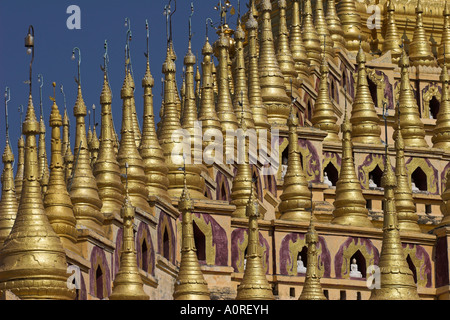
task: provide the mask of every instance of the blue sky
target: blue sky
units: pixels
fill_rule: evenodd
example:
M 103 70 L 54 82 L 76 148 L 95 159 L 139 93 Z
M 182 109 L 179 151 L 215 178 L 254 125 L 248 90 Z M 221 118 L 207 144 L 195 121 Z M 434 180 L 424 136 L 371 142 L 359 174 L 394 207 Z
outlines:
M 99 99 L 103 80 L 103 74 L 99 66 L 103 64 L 104 40 L 108 39 L 109 66 L 109 75 L 113 96 L 113 113 L 116 129 L 120 132 L 122 103 L 120 92 L 124 77 L 124 51 L 126 39 L 125 17 L 130 18 L 132 31 L 131 52 L 133 70 L 136 84 L 135 97 L 139 120 L 142 128 L 143 94 L 141 80 L 145 72 L 146 59 L 144 55 L 146 48 L 146 38 L 145 19 L 149 20 L 150 34 L 150 68 L 155 79 L 154 96 L 155 114 L 158 118 L 161 101 L 161 68 L 165 58 L 166 48 L 166 21 L 163 12 L 168 0 L 127 1 L 109 0 L 56 1 L 0 0 L 0 90 L 4 91 L 7 85 L 11 91 L 11 100 L 8 104 L 11 144 L 17 158 L 17 140 L 20 133 L 18 108 L 22 103 L 25 112 L 28 99 L 28 85 L 23 83 L 29 78 L 29 68 L 30 56 L 25 53 L 24 40 L 30 24 L 35 28 L 35 57 L 33 65 L 33 102 L 39 117 L 39 83 L 37 79 L 39 73 L 43 75 L 44 82 L 42 98 L 47 129 L 46 139 L 48 156 L 50 157 L 50 131 L 48 127 L 49 114 L 52 103 L 48 96 L 53 96 L 52 81 L 57 83 L 56 100 L 62 114 L 64 106 L 63 98 L 58 87 L 63 84 L 66 96 L 68 112 L 73 125 L 74 121 L 73 108 L 76 98 L 76 85 L 74 78 L 77 74 L 77 62 L 71 60 L 73 47 L 79 47 L 82 53 L 81 74 L 83 97 L 89 110 L 94 103 L 97 107 L 96 121 L 101 124 Z M 173 17 L 173 33 L 174 45 L 177 56 L 177 78 L 180 85 L 183 63 L 183 58 L 187 51 L 188 39 L 188 22 L 191 0 L 178 0 L 176 11 Z M 205 19 L 210 16 L 216 24 L 219 20 L 219 13 L 213 9 L 219 0 L 195 0 L 194 5 L 194 15 L 192 20 L 193 40 L 192 38 L 193 52 L 201 58 L 201 51 L 205 37 Z M 81 30 L 69 30 L 66 25 L 69 15 L 66 11 L 69 5 L 78 5 L 81 11 Z M 2 153 L 5 145 L 4 98 L 0 112 L 0 149 Z M 228 19 L 232 28 L 236 27 L 236 15 Z M 209 35 L 211 41 L 215 41 L 216 35 L 210 28 Z M 72 147 L 74 136 L 74 125 L 71 129 Z M 241 6 L 243 12 L 247 11 L 243 0 Z M 237 6 L 237 0 L 231 0 L 232 5 Z

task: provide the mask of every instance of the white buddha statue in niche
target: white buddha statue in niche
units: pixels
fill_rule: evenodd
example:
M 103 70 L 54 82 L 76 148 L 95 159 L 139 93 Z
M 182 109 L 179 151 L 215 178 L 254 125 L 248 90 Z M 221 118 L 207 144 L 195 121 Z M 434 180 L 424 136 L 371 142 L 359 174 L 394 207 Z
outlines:
M 298 274 L 302 273 L 306 273 L 307 268 L 305 267 L 300 255 L 299 254 L 297 261 L 297 272 Z
M 356 260 L 354 257 L 352 260 L 352 263 L 350 267 L 350 277 L 357 278 L 362 278 L 362 274 L 359 270 L 358 272 L 358 265 L 356 264 Z
M 327 172 L 324 172 L 324 184 L 328 185 L 328 187 L 332 187 L 333 185 L 331 181 L 330 181 L 328 177 Z
M 373 177 L 374 176 L 370 175 L 369 180 L 369 188 L 378 188 L 378 185 L 374 182 Z
M 411 179 L 411 188 L 413 192 L 419 192 L 420 190 L 416 185 L 413 179 Z

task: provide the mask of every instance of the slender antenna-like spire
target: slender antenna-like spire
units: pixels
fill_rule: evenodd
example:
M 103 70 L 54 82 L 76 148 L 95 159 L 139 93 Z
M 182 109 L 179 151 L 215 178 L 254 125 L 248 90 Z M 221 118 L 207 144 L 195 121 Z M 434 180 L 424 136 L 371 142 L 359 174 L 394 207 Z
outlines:
M 313 114 L 311 118 L 311 121 L 314 127 L 328 132 L 328 135 L 325 137 L 324 142 L 340 142 L 340 139 L 338 135 L 339 131 L 339 127 L 337 124 L 337 117 L 334 110 L 334 106 L 330 98 L 328 82 L 328 78 L 329 70 L 327 61 L 324 54 L 322 54 L 322 62 L 320 68 L 320 80 L 318 92 L 318 96 L 315 103 L 314 108 Z M 325 40 L 322 45 L 326 46 Z
M 124 194 L 125 190 L 122 182 L 120 169 L 115 150 L 115 138 L 112 113 L 112 95 L 107 73 L 107 64 L 108 60 L 107 49 L 107 44 L 105 40 L 105 45 L 104 66 L 100 68 L 103 72 L 103 88 L 100 96 L 101 112 L 101 137 L 98 156 L 93 168 L 93 173 L 97 183 L 99 196 L 102 201 L 101 213 L 105 214 L 111 213 L 119 214 L 122 208 L 124 200 Z
M 21 200 L 14 224 L 0 251 L 0 295 L 4 295 L 8 289 L 22 300 L 30 299 L 34 300 L 41 299 L 71 300 L 75 299 L 75 290 L 68 289 L 67 282 L 67 266 L 66 255 L 59 237 L 53 230 L 46 215 L 43 204 L 40 184 L 38 180 L 38 164 L 36 136 L 40 131 L 32 100 L 32 96 L 30 92 L 26 116 L 23 126 L 23 133 L 26 137 L 25 158 L 25 169 L 23 187 Z M 25 41 L 28 49 L 30 41 Z M 30 83 L 32 79 L 30 75 Z M 34 39 L 33 47 L 34 52 Z
M 263 0 L 260 5 L 262 16 L 260 28 L 261 32 L 259 36 L 260 43 L 259 58 L 259 72 L 262 98 L 264 103 L 268 109 L 268 120 L 271 125 L 276 124 L 285 125 L 290 112 L 290 98 L 287 96 L 284 78 L 277 61 L 274 44 L 273 37 L 271 17 L 272 6 L 270 0 Z
M 445 63 L 448 69 L 449 65 L 449 60 L 447 60 L 445 54 L 449 52 L 450 52 L 450 9 L 448 3 L 448 1 L 445 1 L 445 4 L 443 12 L 444 20 L 444 24 L 442 33 L 441 38 L 441 43 L 438 48 L 438 55 L 437 53 L 438 61 L 439 65 L 441 66 Z
M 291 113 L 288 122 L 289 131 L 288 160 L 288 165 L 286 173 L 284 177 L 283 192 L 280 196 L 281 201 L 279 205 L 279 210 L 281 214 L 280 220 L 309 221 L 311 213 L 307 211 L 311 206 L 310 192 L 308 186 L 308 182 L 302 168 L 298 143 L 298 136 L 297 132 L 298 124 L 298 119 L 293 110 L 294 106 L 291 106 Z
M 149 195 L 156 195 L 168 202 L 170 202 L 168 191 L 169 181 L 167 177 L 168 168 L 165 162 L 163 151 L 159 143 L 156 133 L 153 103 L 153 96 L 152 89 L 154 85 L 154 79 L 150 71 L 149 54 L 149 34 L 148 23 L 146 20 L 147 40 L 147 52 L 145 55 L 147 59 L 146 72 L 142 81 L 142 86 L 144 90 L 144 114 L 142 136 L 139 151 L 143 160 L 145 175 L 147 176 L 147 180 L 146 184 Z
M 18 157 L 16 174 L 14 180 L 17 202 L 20 203 L 24 174 L 24 153 L 25 141 L 22 132 L 23 105 L 20 105 L 18 112 L 19 112 L 20 116 L 20 136 L 18 140 Z
M 345 106 L 344 121 L 341 127 L 343 133 L 342 148 L 342 162 L 338 180 L 336 184 L 336 198 L 334 202 L 333 220 L 330 222 L 335 224 L 366 227 L 374 227 L 368 216 L 368 210 L 366 207 L 366 201 L 362 193 L 360 182 L 356 174 L 353 156 L 353 150 L 351 138 L 352 130 L 352 125 L 349 120 L 347 114 L 347 101 L 345 98 Z
M 398 32 L 397 27 L 395 21 L 395 6 L 393 0 L 389 0 L 386 4 L 386 18 L 385 20 L 386 28 L 382 50 L 382 55 L 391 50 L 391 58 L 393 63 L 398 63 L 402 52 L 401 47 L 401 38 Z
M 302 33 L 303 43 L 306 49 L 308 58 L 311 65 L 319 66 L 321 62 L 321 52 L 320 39 L 313 21 L 313 14 L 311 2 L 310 0 L 305 0 L 303 5 L 302 28 Z
M 115 277 L 113 285 L 112 293 L 109 297 L 110 300 L 148 300 L 149 296 L 145 293 L 143 284 L 137 263 L 137 253 L 135 248 L 134 225 L 135 209 L 131 204 L 128 192 L 127 173 L 128 165 L 126 162 L 125 166 L 126 170 L 125 174 L 126 186 L 126 197 L 121 212 L 121 216 L 123 220 L 123 230 L 122 249 L 120 253 L 120 264 L 119 269 Z
M 52 129 L 51 152 L 51 170 L 47 192 L 44 198 L 44 207 L 50 223 L 54 230 L 60 237 L 63 247 L 69 249 L 74 252 L 79 252 L 79 249 L 76 245 L 78 234 L 76 228 L 76 220 L 74 215 L 72 202 L 66 186 L 63 158 L 61 152 L 61 135 L 60 128 L 62 124 L 62 118 L 56 103 L 55 95 L 52 100 L 53 102 L 49 122 Z M 57 86 L 53 81 L 53 89 Z
M 175 300 L 210 300 L 210 295 L 207 283 L 205 280 L 198 261 L 194 239 L 193 216 L 194 205 L 189 193 L 186 182 L 186 166 L 184 163 L 183 174 L 184 188 L 180 198 L 178 206 L 182 216 L 182 232 L 181 257 L 179 271 L 175 283 L 173 296 Z
M 402 47 L 402 54 L 398 64 L 401 69 L 400 91 L 399 96 L 399 106 L 396 110 L 395 119 L 400 118 L 398 123 L 400 124 L 404 141 L 406 147 L 429 147 L 425 139 L 425 134 L 424 125 L 421 120 L 417 102 L 414 96 L 413 90 L 410 83 L 409 76 L 409 60 L 405 52 L 404 46 Z
M 318 266 L 319 265 L 318 256 L 318 252 L 317 245 L 318 247 L 319 238 L 314 225 L 313 219 L 313 215 L 311 214 L 310 224 L 307 232 L 305 238 L 307 246 L 307 267 L 305 281 L 302 292 L 298 300 L 327 300 L 323 293 L 323 291 L 320 282 L 320 278 Z
M 93 121 L 94 125 L 93 126 L 92 137 L 90 142 L 91 160 L 91 166 L 94 167 L 95 163 L 97 160 L 99 151 L 100 143 L 100 142 L 97 135 L 96 129 L 95 110 L 96 108 L 95 103 L 92 107 L 93 111 Z
M 422 5 L 420 0 L 418 0 L 416 8 L 416 24 L 415 28 L 412 42 L 410 43 L 409 54 L 409 58 L 413 66 L 417 66 L 421 65 L 426 66 L 434 66 L 436 63 L 434 56 L 431 49 L 430 43 L 426 36 L 426 32 L 423 23 L 423 10 Z
M 0 247 L 8 235 L 9 235 L 14 224 L 18 209 L 18 202 L 16 194 L 13 170 L 14 155 L 11 149 L 11 146 L 9 138 L 8 104 L 10 100 L 10 91 L 9 87 L 6 87 L 5 92 L 5 118 L 6 140 L 4 152 L 2 158 L 3 165 L 4 165 L 1 179 L 2 185 L 2 190 L 0 204 Z
M 274 300 L 271 286 L 268 281 L 263 267 L 262 258 L 260 247 L 260 238 L 258 223 L 258 218 L 260 217 L 259 206 L 253 187 L 250 190 L 250 197 L 247 204 L 246 211 L 246 216 L 249 218 L 247 256 L 246 255 L 247 262 L 245 268 L 243 279 L 237 288 L 237 293 L 236 300 Z
M 82 226 L 90 228 L 104 236 L 103 225 L 104 217 L 101 211 L 102 203 L 99 197 L 97 184 L 92 171 L 86 134 L 85 118 L 87 114 L 87 109 L 82 94 L 80 77 L 79 73 L 77 82 L 78 88 L 77 99 L 73 110 L 76 121 L 76 132 L 74 153 L 76 157 L 73 162 L 74 164 L 68 190 L 73 203 L 75 216 L 77 220 L 77 226 Z M 80 70 L 81 56 L 79 53 L 78 66 L 78 71 Z M 66 166 L 66 171 L 71 168 Z M 80 52 L 79 48 L 75 48 L 73 52 L 77 49 Z M 66 153 L 66 157 L 71 155 Z M 68 146 L 67 152 L 70 151 Z
M 385 167 L 381 182 L 384 189 L 384 210 L 382 247 L 378 265 L 380 272 L 380 289 L 374 288 L 371 292 L 370 300 L 420 300 L 417 291 L 417 287 L 414 281 L 412 272 L 408 266 L 400 237 L 395 198 L 396 178 L 392 170 L 388 154 L 386 148 L 385 157 Z
M 366 56 L 361 45 L 356 57 L 356 61 L 358 65 L 358 70 L 356 92 L 352 108 L 351 116 L 352 130 L 352 138 L 353 142 L 369 144 L 381 144 L 381 130 L 379 124 L 379 120 L 370 92 L 367 77 L 367 73 L 365 64 L 366 62 Z
M 436 124 L 433 130 L 432 142 L 434 148 L 438 148 L 445 149 L 450 148 L 450 94 L 449 90 L 450 78 L 448 72 L 447 66 L 444 60 L 440 77 L 440 80 L 442 84 L 441 102 L 439 107 L 439 111 L 437 117 Z
M 49 175 L 48 161 L 46 149 L 46 142 L 45 138 L 46 134 L 46 128 L 44 120 L 42 98 L 43 77 L 40 73 L 38 76 L 38 82 L 40 82 L 39 94 L 40 98 L 40 115 L 39 126 L 40 130 L 39 135 L 38 154 L 39 178 L 41 184 L 43 196 L 47 190 Z

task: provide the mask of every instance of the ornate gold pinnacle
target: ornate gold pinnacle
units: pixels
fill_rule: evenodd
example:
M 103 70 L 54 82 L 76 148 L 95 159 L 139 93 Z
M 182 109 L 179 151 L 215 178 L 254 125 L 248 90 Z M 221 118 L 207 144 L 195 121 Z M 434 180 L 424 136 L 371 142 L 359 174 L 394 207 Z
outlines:
M 386 11 L 385 30 L 386 28 L 382 50 L 383 54 L 389 51 L 391 52 L 392 62 L 394 63 L 398 63 L 402 51 L 400 47 L 401 43 L 401 38 L 398 32 L 397 27 L 395 21 L 395 6 L 392 0 L 389 0 L 386 4 Z
M 434 56 L 431 50 L 431 47 L 426 35 L 425 29 L 423 25 L 423 10 L 422 5 L 420 0 L 418 0 L 416 8 L 416 24 L 413 39 L 410 45 L 409 56 L 412 65 L 415 66 L 423 65 L 426 66 L 434 66 L 436 63 Z
M 445 149 L 450 148 L 450 96 L 449 87 L 450 79 L 447 67 L 444 63 L 443 65 L 440 78 L 442 84 L 441 103 L 439 107 L 439 110 L 436 121 L 436 124 L 433 130 L 432 142 L 434 148 L 438 148 Z

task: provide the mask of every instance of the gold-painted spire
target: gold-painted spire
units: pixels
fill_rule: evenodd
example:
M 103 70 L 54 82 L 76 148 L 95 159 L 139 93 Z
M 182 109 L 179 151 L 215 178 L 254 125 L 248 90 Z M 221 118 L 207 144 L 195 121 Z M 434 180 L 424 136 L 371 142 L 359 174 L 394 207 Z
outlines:
M 216 66 L 212 57 L 212 70 L 213 84 L 213 88 L 215 96 L 219 95 L 218 94 L 218 75 Z
M 263 131 L 268 132 L 270 128 L 267 113 L 267 106 L 263 103 L 263 99 L 261 94 L 261 90 L 258 60 L 259 58 L 257 46 L 257 42 L 258 24 L 254 17 L 253 7 L 252 6 L 246 25 L 246 29 L 248 32 L 248 48 L 249 46 L 248 55 L 248 86 L 249 106 L 252 111 L 255 127 L 258 133 L 258 137 L 260 136 L 260 132 Z
M 268 120 L 271 125 L 276 124 L 285 125 L 290 112 L 290 100 L 286 92 L 285 82 L 278 63 L 275 52 L 272 28 L 271 17 L 272 6 L 269 0 L 263 0 L 260 5 L 262 13 L 259 38 L 260 42 L 259 57 L 259 72 L 262 98 L 264 103 L 268 109 Z
M 366 56 L 361 46 L 356 57 L 356 61 L 358 65 L 358 71 L 356 89 L 356 93 L 353 104 L 351 113 L 352 133 L 352 138 L 353 142 L 369 144 L 381 144 L 381 130 L 379 124 L 379 119 L 369 89 L 366 67 L 365 65 L 366 61 Z
M 180 98 L 177 81 L 175 81 L 174 94 L 173 92 L 174 96 L 176 105 L 179 119 L 181 118 L 181 111 L 182 101 Z M 170 40 L 168 44 L 168 56 L 169 54 L 171 60 L 175 63 L 177 59 L 176 52 L 175 54 L 173 40 Z
M 24 151 L 25 145 L 25 141 L 22 134 L 21 134 L 19 139 L 18 140 L 18 155 L 17 168 L 15 178 L 14 180 L 15 184 L 15 188 L 17 200 L 18 204 L 20 201 L 22 190 L 24 174 L 24 165 L 25 149 Z
M 100 142 L 97 134 L 96 127 L 94 124 L 93 129 L 92 137 L 90 145 L 91 155 L 91 165 L 93 168 L 97 160 L 100 146 Z
M 335 0 L 327 0 L 327 4 L 326 21 L 330 35 L 333 41 L 335 48 L 339 48 L 341 49 L 345 48 L 344 32 L 343 31 L 340 19 L 337 14 L 336 9 Z
M 199 120 L 202 125 L 202 135 L 204 138 L 206 133 L 220 135 L 222 128 L 216 112 L 214 101 L 214 80 L 212 72 L 214 62 L 212 61 L 213 49 L 207 36 L 202 51 L 203 57 L 202 68 L 202 86 L 201 99 L 199 113 Z M 207 166 L 211 166 L 215 156 L 214 151 L 210 152 L 204 152 L 204 158 Z M 203 141 L 203 151 L 210 145 L 213 145 L 214 142 L 205 138 Z
M 399 98 L 399 106 L 396 110 L 395 119 L 400 118 L 398 123 L 400 124 L 404 141 L 406 147 L 429 147 L 425 139 L 425 134 L 424 125 L 421 120 L 417 103 L 409 79 L 409 60 L 403 48 L 401 57 L 399 61 L 399 66 L 401 69 L 401 76 Z
M 164 113 L 161 119 L 159 141 L 164 153 L 165 161 L 169 169 L 168 175 L 169 183 L 169 196 L 174 197 L 180 197 L 183 189 L 183 175 L 179 170 L 180 164 L 183 163 L 183 155 L 179 152 L 185 147 L 191 148 L 189 146 L 185 146 L 185 142 L 180 139 L 180 141 L 173 141 L 173 134 L 181 131 L 181 126 L 179 114 L 177 109 L 176 90 L 176 81 L 175 77 L 176 71 L 176 66 L 174 62 L 171 58 L 170 47 L 169 43 L 166 59 L 162 67 L 162 71 L 165 75 L 164 90 Z M 196 199 L 204 199 L 203 190 L 199 173 L 195 167 L 197 165 L 193 164 L 187 166 L 187 184 L 193 198 Z M 172 154 L 174 149 L 179 151 Z
M 319 66 L 321 62 L 321 41 L 317 32 L 313 19 L 313 14 L 311 2 L 310 0 L 305 0 L 303 5 L 302 30 L 302 34 L 303 42 L 307 52 L 307 55 L 311 65 Z
M 244 54 L 244 49 L 245 33 L 241 25 L 240 21 L 238 21 L 238 25 L 234 34 L 235 43 L 235 66 L 234 70 L 235 92 L 233 101 L 234 109 L 237 118 L 240 117 L 242 112 L 244 113 L 245 124 L 247 128 L 251 129 L 255 128 L 252 111 L 250 107 L 248 95 L 248 87 Z
M 437 60 L 440 66 L 441 66 L 445 63 L 449 68 L 450 64 L 450 59 L 447 58 L 449 53 L 450 53 L 450 9 L 447 1 L 445 1 L 445 4 L 443 12 L 444 20 L 444 24 L 442 33 L 441 38 L 441 43 L 438 48 L 437 56 L 438 58 Z M 444 52 L 446 56 L 445 58 L 444 56 Z
M 348 119 L 347 114 L 347 108 L 345 108 L 344 123 L 340 126 L 343 133 L 342 148 L 342 158 L 341 167 L 338 180 L 336 184 L 336 198 L 334 202 L 333 218 L 331 223 L 343 225 L 366 227 L 374 227 L 368 216 L 368 210 L 366 207 L 366 201 L 362 193 L 360 182 L 356 174 L 353 156 L 353 150 L 351 138 L 352 130 L 352 125 Z
M 126 194 L 125 201 L 121 210 L 121 216 L 123 220 L 123 230 L 122 249 L 120 253 L 120 264 L 119 269 L 114 279 L 112 293 L 109 297 L 110 300 L 149 300 L 149 296 L 145 293 L 143 284 L 137 263 L 137 253 L 135 248 L 134 225 L 135 209 L 132 205 L 128 193 L 128 188 L 126 188 Z
M 131 112 L 132 126 L 134 138 L 136 146 L 136 148 L 139 148 L 141 140 L 141 132 L 137 114 L 135 100 L 134 94 L 135 88 L 135 84 L 134 79 L 131 73 L 131 72 L 127 74 L 127 75 L 129 83 L 130 86 L 133 91 L 133 94 L 131 98 Z
M 71 183 L 72 179 L 73 172 L 74 156 L 71 149 L 70 140 L 69 140 L 67 144 L 67 147 L 66 152 L 64 156 L 65 176 L 66 183 L 69 185 Z
M 301 155 L 299 151 L 297 130 L 299 122 L 297 117 L 292 110 L 288 122 L 289 131 L 288 160 L 288 165 L 286 173 L 284 177 L 283 190 L 282 194 L 280 196 L 281 201 L 279 205 L 279 211 L 281 214 L 280 220 L 309 221 L 311 214 L 308 210 L 311 206 L 311 198 L 307 180 L 301 165 Z
M 393 63 L 398 63 L 400 56 L 402 51 L 400 45 L 402 44 L 400 35 L 397 28 L 395 21 L 395 6 L 393 0 L 389 0 L 386 4 L 386 11 L 385 30 L 384 41 L 382 47 L 382 55 L 389 51 L 391 52 L 391 59 Z
M 415 66 L 423 65 L 424 66 L 435 66 L 436 62 L 432 52 L 430 43 L 426 35 L 425 29 L 423 25 L 423 10 L 421 0 L 418 0 L 416 8 L 416 24 L 412 41 L 409 48 L 409 57 L 412 65 Z
M 337 14 L 341 22 L 342 29 L 345 42 L 345 46 L 347 50 L 355 53 L 359 50 L 360 46 L 360 38 L 364 41 L 366 37 L 362 33 L 361 17 L 356 7 L 356 0 L 340 0 L 337 5 Z
M 442 85 L 441 102 L 439 107 L 439 111 L 437 117 L 436 124 L 433 130 L 433 134 L 432 139 L 434 149 L 435 148 L 447 149 L 450 148 L 450 94 L 449 89 L 450 79 L 447 68 L 446 64 L 443 64 L 440 79 Z
M 380 289 L 374 288 L 371 292 L 370 300 L 418 300 L 417 286 L 414 282 L 412 272 L 408 266 L 402 245 L 399 232 L 398 219 L 395 202 L 395 196 L 396 178 L 392 170 L 387 151 L 385 157 L 385 167 L 382 179 L 382 185 L 384 189 L 384 208 L 383 235 L 382 246 L 378 266 L 380 270 Z
M 123 175 L 126 173 L 126 166 L 129 166 L 127 175 L 128 179 L 130 199 L 132 205 L 141 209 L 147 212 L 150 212 L 150 207 L 147 201 L 148 195 L 148 191 L 146 187 L 146 178 L 144 170 L 144 166 L 142 158 L 138 151 L 137 145 L 135 140 L 132 110 L 134 91 L 131 85 L 130 79 L 132 79 L 128 70 L 126 70 L 126 73 L 121 91 L 121 97 L 123 101 L 122 112 L 122 119 L 121 138 L 117 158 L 122 175 L 122 183 L 125 184 L 125 179 Z
M 298 76 L 297 72 L 295 68 L 295 62 L 292 54 L 290 49 L 289 40 L 289 34 L 287 26 L 286 17 L 286 9 L 287 7 L 286 0 L 278 0 L 279 16 L 279 30 L 276 55 L 280 69 L 284 77 L 285 83 L 285 90 L 289 92 L 293 89 L 295 93 L 299 88 L 300 84 L 298 80 Z
M 247 128 L 245 121 L 245 117 L 243 112 L 241 112 L 240 123 L 238 133 L 244 137 L 244 143 L 240 144 L 241 148 L 238 151 L 238 161 L 243 154 L 243 160 L 237 162 L 237 169 L 235 177 L 234 176 L 231 192 L 231 199 L 230 203 L 236 207 L 232 214 L 233 217 L 245 218 L 246 214 L 246 209 L 252 190 L 253 183 L 251 166 L 249 160 L 249 149 L 250 143 Z
M 88 110 L 88 117 L 89 121 L 88 124 L 87 139 L 90 155 L 92 155 L 91 147 L 91 143 L 93 135 L 91 125 L 91 110 Z
M 97 184 L 92 171 L 86 134 L 85 117 L 87 113 L 87 109 L 82 96 L 81 84 L 79 82 L 77 98 L 74 108 L 74 115 L 76 119 L 76 131 L 72 177 L 68 184 L 69 193 L 73 203 L 75 216 L 77 221 L 77 225 L 81 225 L 90 228 L 103 235 L 104 234 L 103 227 L 104 216 L 101 212 L 102 203 L 99 197 Z M 66 157 L 71 154 L 66 153 Z
M 328 132 L 327 136 L 325 137 L 324 142 L 339 142 L 340 140 L 338 135 L 339 131 L 339 127 L 337 124 L 337 117 L 334 110 L 334 106 L 330 98 L 328 82 L 328 78 L 329 70 L 327 62 L 325 55 L 321 55 L 323 56 L 322 62 L 320 68 L 320 81 L 318 91 L 318 96 L 315 102 L 313 114 L 311 120 L 313 126 L 324 131 Z
M 248 236 L 247 257 L 246 255 L 247 262 L 245 268 L 243 279 L 237 288 L 237 293 L 236 300 L 274 300 L 271 286 L 268 281 L 263 267 L 261 249 L 259 235 L 258 218 L 260 217 L 258 200 L 255 195 L 255 191 L 251 187 L 251 195 L 248 201 L 246 209 L 246 215 L 249 219 Z
M 70 131 L 69 119 L 66 107 L 64 110 L 64 111 L 62 123 L 63 128 L 62 141 L 62 146 L 61 150 L 63 158 L 65 157 L 67 150 L 70 138 L 68 137 L 70 136 L 69 129 Z
M 68 277 L 66 255 L 59 237 L 51 227 L 44 209 L 41 191 L 41 186 L 38 180 L 39 175 L 38 164 L 38 153 L 35 135 L 39 134 L 40 130 L 30 94 L 27 112 L 23 127 L 23 133 L 26 137 L 25 158 L 25 168 L 22 195 L 16 219 L 10 234 L 6 239 L 0 252 L 0 295 L 4 294 L 6 290 L 10 290 L 21 299 L 46 299 L 71 300 L 75 298 L 75 290 L 68 290 L 67 281 Z
M 73 210 L 73 205 L 68 192 L 64 174 L 64 167 L 63 158 L 61 152 L 61 133 L 60 128 L 62 125 L 62 118 L 54 98 L 49 122 L 52 129 L 51 142 L 51 170 L 47 192 L 44 198 L 44 207 L 49 221 L 53 229 L 60 238 L 62 243 L 63 247 L 69 249 L 74 252 L 80 252 L 76 245 L 78 235 L 76 228 L 76 221 Z
M 195 91 L 196 101 L 197 105 L 198 105 L 201 98 L 201 74 L 199 69 L 198 52 L 197 55 L 197 61 L 195 76 Z
M 101 112 L 101 138 L 97 160 L 94 166 L 93 172 L 97 183 L 99 196 L 103 204 L 101 210 L 102 214 L 113 213 L 119 214 L 122 208 L 124 199 L 124 194 L 125 190 L 122 181 L 120 168 L 115 151 L 115 137 L 113 129 L 112 106 L 111 108 L 112 98 L 111 91 L 106 71 L 106 67 L 103 68 L 104 74 L 102 91 L 100 96 Z
M 40 116 L 39 126 L 40 130 L 39 135 L 38 154 L 39 164 L 38 162 L 39 168 L 39 178 L 41 185 L 42 191 L 43 196 L 47 190 L 49 179 L 49 174 L 48 161 L 46 149 L 46 139 L 45 141 L 46 131 L 45 124 L 42 113 Z
M 397 130 L 396 133 L 395 145 L 396 151 L 396 158 L 395 175 L 397 180 L 397 184 L 394 195 L 396 208 L 398 216 L 398 224 L 401 231 L 414 232 L 421 232 L 420 228 L 417 222 L 418 218 L 414 201 L 412 195 L 411 185 L 409 183 L 404 154 L 404 144 L 401 132 L 401 130 Z
M 295 64 L 295 68 L 297 72 L 298 76 L 298 80 L 303 82 L 310 83 L 310 75 L 309 66 L 310 64 L 302 38 L 302 27 L 300 21 L 300 7 L 299 0 L 294 0 L 292 4 L 292 15 L 290 29 L 289 40 L 290 48 Z
M 0 247 L 2 246 L 5 239 L 9 234 L 14 224 L 18 209 L 18 201 L 16 195 L 14 177 L 13 171 L 14 155 L 12 151 L 9 136 L 8 107 L 7 103 L 10 99 L 9 94 L 9 88 L 7 88 L 8 101 L 5 98 L 5 112 L 6 142 L 2 160 L 4 166 L 1 178 L 2 190 L 0 204 Z
M 325 46 L 321 45 L 322 53 L 325 52 L 327 58 L 332 59 L 335 55 L 334 48 L 334 42 L 331 37 L 327 22 L 325 16 L 323 2 L 323 0 L 316 0 L 314 23 L 317 33 L 321 42 L 325 41 Z
M 185 71 L 185 67 L 183 67 L 182 78 L 182 83 L 180 91 L 181 99 L 181 119 L 182 119 L 184 115 L 184 111 L 186 92 L 186 86 Z
M 153 105 L 153 96 L 152 89 L 154 85 L 154 79 L 150 70 L 149 56 L 147 52 L 147 59 L 146 72 L 142 80 L 142 86 L 144 90 L 144 117 L 143 121 L 142 138 L 139 150 L 141 156 L 143 160 L 145 174 L 147 177 L 146 185 L 149 193 L 149 195 L 156 195 L 170 203 L 168 192 L 169 181 L 167 177 L 168 168 L 165 162 L 163 151 L 159 143 L 156 133 L 154 112 Z
M 313 216 L 311 216 L 310 223 L 308 230 L 305 237 L 306 242 L 307 246 L 307 265 L 305 281 L 302 292 L 298 300 L 327 300 L 323 292 L 322 287 L 320 283 L 320 278 L 318 266 L 319 265 L 318 258 L 318 252 L 317 245 L 318 247 L 319 238 L 315 228 L 313 220 Z
M 173 298 L 176 300 L 210 300 L 210 295 L 207 282 L 206 282 L 202 273 L 196 252 L 194 236 L 192 212 L 194 209 L 193 201 L 190 196 L 186 183 L 186 176 L 184 176 L 184 188 L 180 198 L 178 207 L 182 215 L 182 224 L 181 257 L 179 271 L 174 286 Z

